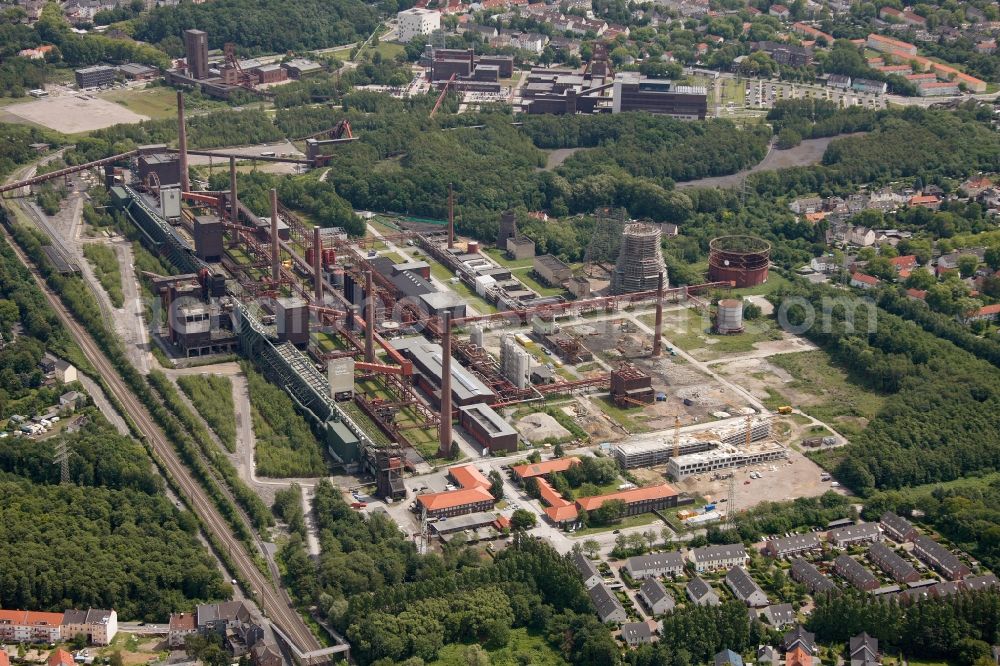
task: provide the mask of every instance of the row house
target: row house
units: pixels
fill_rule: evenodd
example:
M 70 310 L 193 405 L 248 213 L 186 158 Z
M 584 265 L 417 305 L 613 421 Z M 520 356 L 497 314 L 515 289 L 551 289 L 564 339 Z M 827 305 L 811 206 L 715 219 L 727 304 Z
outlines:
M 870 591 L 879 588 L 879 583 L 875 576 L 866 568 L 854 559 L 846 554 L 841 554 L 834 561 L 834 565 L 835 571 L 857 589 L 864 591 Z
M 570 553 L 570 560 L 580 575 L 584 583 L 585 588 L 589 589 L 602 582 L 602 578 L 597 568 L 591 560 L 580 550 L 575 550 Z
M 913 554 L 919 559 L 936 570 L 950 580 L 955 581 L 963 579 L 971 573 L 970 568 L 966 565 L 952 552 L 929 537 L 924 535 L 919 535 L 913 539 Z
M 911 583 L 920 579 L 920 574 L 911 564 L 889 547 L 882 543 L 876 543 L 871 545 L 868 551 L 868 558 L 880 569 L 892 578 L 896 583 Z
M 699 577 L 693 577 L 687 584 L 685 588 L 686 596 L 695 604 L 701 606 L 715 606 L 720 605 L 721 601 L 718 595 L 708 583 Z
M 746 570 L 740 566 L 735 566 L 728 571 L 725 580 L 727 585 L 733 593 L 735 597 L 750 607 L 757 608 L 768 606 L 770 602 L 767 596 Z
M 837 589 L 835 584 L 814 566 L 803 558 L 796 558 L 791 561 L 790 574 L 792 579 L 806 586 L 809 590 L 811 594 L 815 595 L 833 592 Z
M 729 544 L 725 545 L 715 545 L 692 549 L 690 553 L 690 558 L 698 572 L 712 571 L 737 567 L 746 566 L 749 562 L 749 558 L 742 544 Z
M 685 562 L 683 555 L 678 552 L 667 552 L 631 557 L 626 561 L 625 568 L 633 578 L 637 580 L 645 578 L 657 578 L 667 575 L 676 576 L 683 573 Z
M 638 595 L 652 616 L 657 616 L 672 612 L 675 607 L 674 600 L 661 581 L 655 578 L 648 578 L 641 584 Z
M 886 511 L 880 518 L 880 524 L 884 533 L 898 543 L 905 543 L 913 540 L 919 533 L 913 524 L 907 520 L 890 511 Z
M 0 642 L 11 643 L 51 643 L 60 641 L 62 637 L 61 627 L 63 619 L 63 613 L 55 613 L 18 610 L 0 610 Z
M 852 545 L 877 542 L 882 540 L 882 534 L 877 523 L 860 523 L 862 524 L 852 525 L 832 530 L 827 533 L 827 539 L 830 543 L 839 548 L 845 548 Z
M 821 546 L 820 541 L 816 533 L 810 532 L 803 534 L 794 534 L 788 537 L 784 537 L 770 540 L 764 548 L 765 553 L 775 558 L 782 558 L 819 549 Z

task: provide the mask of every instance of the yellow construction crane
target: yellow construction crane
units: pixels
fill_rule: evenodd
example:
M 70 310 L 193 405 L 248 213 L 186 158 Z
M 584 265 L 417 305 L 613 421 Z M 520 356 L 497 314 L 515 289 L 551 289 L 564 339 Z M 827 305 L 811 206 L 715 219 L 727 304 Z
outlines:
M 680 447 L 680 429 L 681 421 L 679 415 L 675 415 L 673 442 L 673 457 L 675 458 L 679 457 Z

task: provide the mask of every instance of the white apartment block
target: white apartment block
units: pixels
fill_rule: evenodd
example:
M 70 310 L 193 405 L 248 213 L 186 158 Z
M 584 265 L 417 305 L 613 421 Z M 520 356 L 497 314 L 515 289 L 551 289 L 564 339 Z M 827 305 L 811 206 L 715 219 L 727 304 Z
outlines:
M 397 13 L 398 24 L 398 41 L 405 43 L 409 42 L 415 37 L 423 35 L 429 35 L 440 28 L 441 13 L 437 11 L 414 7 Z

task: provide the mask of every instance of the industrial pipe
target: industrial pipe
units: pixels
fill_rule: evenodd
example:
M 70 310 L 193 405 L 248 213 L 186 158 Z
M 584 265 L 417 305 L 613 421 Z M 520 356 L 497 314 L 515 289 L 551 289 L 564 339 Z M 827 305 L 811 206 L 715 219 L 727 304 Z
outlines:
M 652 357 L 657 357 L 661 356 L 662 348 L 663 301 L 664 281 L 664 273 L 660 271 L 658 277 L 654 330 L 654 337 L 652 351 Z
M 448 198 L 448 250 L 453 249 L 454 243 L 454 197 L 452 185 L 453 184 L 449 183 L 448 190 L 449 193 Z
M 180 178 L 181 190 L 184 192 L 190 192 L 190 186 L 188 164 L 187 139 L 185 117 L 185 111 L 183 93 L 178 90 L 177 95 L 178 117 L 178 137 L 179 159 Z

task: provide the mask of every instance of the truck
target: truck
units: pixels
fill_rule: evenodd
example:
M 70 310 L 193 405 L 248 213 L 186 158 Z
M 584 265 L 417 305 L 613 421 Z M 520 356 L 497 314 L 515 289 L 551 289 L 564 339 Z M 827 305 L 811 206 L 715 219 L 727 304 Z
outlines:
M 352 509 L 361 509 L 367 507 L 367 503 L 365 502 L 352 502 L 350 505 Z
M 786 405 L 778 407 L 777 412 L 783 415 L 787 415 L 792 413 L 793 409 L 790 405 Z
M 713 504 L 706 504 L 703 510 L 706 513 L 708 513 L 715 510 L 716 508 L 716 504 L 712 503 Z

